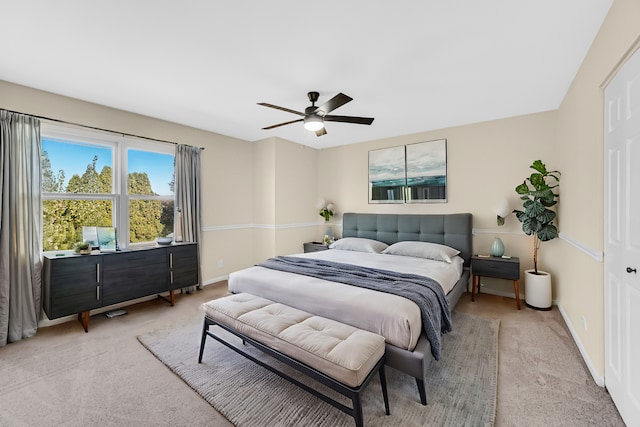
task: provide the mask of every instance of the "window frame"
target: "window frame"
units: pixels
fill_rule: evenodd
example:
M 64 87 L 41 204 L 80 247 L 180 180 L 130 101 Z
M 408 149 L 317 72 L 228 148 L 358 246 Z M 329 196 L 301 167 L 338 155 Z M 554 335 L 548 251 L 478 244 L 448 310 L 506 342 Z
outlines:
M 131 243 L 129 239 L 130 234 L 129 207 L 130 200 L 146 200 L 173 201 L 175 206 L 175 194 L 159 195 L 155 196 L 147 195 L 128 195 L 128 153 L 130 149 L 171 155 L 175 158 L 175 144 L 158 141 L 152 141 L 137 137 L 105 131 L 84 128 L 42 121 L 41 126 L 41 139 L 45 139 L 88 146 L 98 146 L 112 149 L 112 193 L 68 193 L 42 192 L 42 201 L 49 200 L 110 200 L 112 204 L 112 223 L 116 230 L 117 241 L 121 248 L 152 246 L 156 241 Z

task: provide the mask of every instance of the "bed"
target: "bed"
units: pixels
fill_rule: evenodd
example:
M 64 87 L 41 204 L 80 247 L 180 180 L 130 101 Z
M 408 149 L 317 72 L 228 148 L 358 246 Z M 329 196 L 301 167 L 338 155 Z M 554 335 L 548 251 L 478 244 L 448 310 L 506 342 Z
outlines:
M 245 292 L 383 335 L 386 341 L 386 364 L 415 378 L 421 402 L 426 405 L 425 378 L 431 362 L 439 356 L 433 343 L 433 332 L 429 330 L 423 305 L 402 296 L 358 286 L 347 285 L 326 272 L 300 274 L 274 269 L 267 260 L 263 264 L 231 273 L 229 279 L 229 290 L 234 293 Z M 356 276 L 362 276 L 362 269 L 372 268 L 371 276 L 388 271 L 408 277 L 428 275 L 443 285 L 441 301 L 452 310 L 467 288 L 472 247 L 472 215 L 468 213 L 420 215 L 344 213 L 341 244 L 337 244 L 335 249 L 280 258 L 291 262 L 293 257 L 303 263 L 331 264 L 335 262 L 352 265 Z M 382 248 L 421 245 L 410 242 L 429 242 L 423 246 L 453 248 L 459 253 L 443 261 L 410 256 L 414 253 L 397 252 L 383 253 Z M 357 244 L 356 249 L 346 250 L 350 244 Z M 363 243 L 368 247 L 361 249 Z M 428 268 L 430 273 L 423 273 Z

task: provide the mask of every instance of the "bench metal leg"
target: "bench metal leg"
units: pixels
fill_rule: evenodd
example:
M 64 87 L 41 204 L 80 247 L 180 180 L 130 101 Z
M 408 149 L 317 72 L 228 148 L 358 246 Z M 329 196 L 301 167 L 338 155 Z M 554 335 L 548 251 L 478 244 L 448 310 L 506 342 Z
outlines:
M 357 427 L 363 427 L 364 424 L 363 411 L 361 400 L 361 394 L 364 388 L 360 388 L 359 391 L 352 396 L 353 416 Z M 386 415 L 390 415 L 390 411 L 387 388 L 386 379 L 386 375 L 385 366 L 383 362 L 379 367 L 378 371 L 379 375 L 382 392 L 385 406 L 385 411 Z
M 207 335 L 208 329 L 209 329 L 209 325 L 206 319 L 204 321 L 202 332 L 200 348 L 199 353 L 198 363 L 202 362 L 203 353 Z
M 356 427 L 363 427 L 364 422 L 363 418 L 362 403 L 361 405 L 360 393 L 358 393 L 352 397 L 353 413 L 352 414 L 356 424 Z

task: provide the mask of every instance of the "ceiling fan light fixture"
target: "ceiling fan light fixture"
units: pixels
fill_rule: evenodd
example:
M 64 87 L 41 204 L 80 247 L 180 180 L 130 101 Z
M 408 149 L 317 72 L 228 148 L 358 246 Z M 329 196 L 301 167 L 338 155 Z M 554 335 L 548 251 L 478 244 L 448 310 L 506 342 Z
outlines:
M 261 102 L 257 104 L 259 105 L 291 113 L 300 116 L 297 119 L 262 128 L 264 130 L 268 130 L 295 123 L 303 122 L 305 129 L 315 133 L 317 137 L 319 137 L 327 134 L 324 124 L 325 121 L 331 122 L 352 123 L 356 124 L 369 125 L 373 122 L 374 118 L 334 115 L 328 114 L 354 99 L 342 93 L 339 93 L 320 106 L 315 106 L 315 102 L 318 100 L 319 92 L 309 92 L 308 97 L 312 105 L 305 108 L 304 112 L 298 111 L 272 104 Z
M 323 119 L 320 117 L 316 115 L 309 115 L 304 118 L 304 126 L 306 130 L 312 131 L 314 132 L 319 130 L 323 128 L 324 126 Z

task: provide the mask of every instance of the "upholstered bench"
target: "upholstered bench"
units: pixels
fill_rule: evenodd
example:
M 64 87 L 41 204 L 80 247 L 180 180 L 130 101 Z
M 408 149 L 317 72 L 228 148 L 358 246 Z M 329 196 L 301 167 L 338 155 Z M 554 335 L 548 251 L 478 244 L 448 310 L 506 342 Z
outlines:
M 361 393 L 376 373 L 379 373 L 386 413 L 390 415 L 384 366 L 385 341 L 382 336 L 328 319 L 313 315 L 291 307 L 245 293 L 239 293 L 203 303 L 205 314 L 198 362 L 201 363 L 207 335 L 211 337 L 244 356 L 288 380 L 346 413 L 354 417 L 357 426 L 363 426 Z M 243 343 L 248 343 L 323 384 L 351 399 L 354 407 L 350 408 L 243 351 L 209 329 L 211 325 L 216 325 L 239 337 Z

